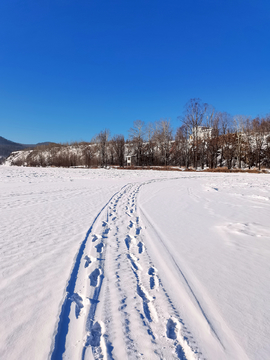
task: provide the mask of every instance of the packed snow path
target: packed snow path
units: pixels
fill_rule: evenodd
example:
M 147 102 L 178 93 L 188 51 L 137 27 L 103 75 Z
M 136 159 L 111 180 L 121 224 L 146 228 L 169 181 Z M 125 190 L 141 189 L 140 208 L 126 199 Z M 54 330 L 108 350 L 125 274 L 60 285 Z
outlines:
M 67 296 L 62 308 L 51 359 L 56 360 L 63 358 L 86 359 L 119 359 L 200 359 L 204 358 L 176 308 L 158 274 L 158 270 L 151 260 L 144 242 L 144 234 L 147 230 L 141 221 L 137 206 L 137 198 L 139 190 L 142 185 L 128 184 L 110 200 L 95 219 L 79 252 L 67 288 Z

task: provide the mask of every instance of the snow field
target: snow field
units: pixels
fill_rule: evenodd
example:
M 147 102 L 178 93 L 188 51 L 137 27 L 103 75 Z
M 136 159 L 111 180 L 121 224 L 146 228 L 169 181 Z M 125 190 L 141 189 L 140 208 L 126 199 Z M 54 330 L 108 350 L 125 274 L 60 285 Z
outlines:
M 0 358 L 17 359 L 203 359 L 268 359 L 270 329 L 269 282 L 270 258 L 269 195 L 270 183 L 267 175 L 233 174 L 213 174 L 143 171 L 14 168 L 1 166 L 0 171 L 0 257 L 0 310 Z
M 159 271 L 162 278 L 167 277 L 167 283 L 172 282 L 168 275 L 179 276 L 178 283 L 184 282 L 191 301 L 197 306 L 197 311 L 190 313 L 187 305 L 181 310 L 189 328 L 199 343 L 201 351 L 207 358 L 242 359 L 267 359 L 269 355 L 270 317 L 270 309 L 268 305 L 270 272 L 269 253 L 270 228 L 269 219 L 269 202 L 266 197 L 270 189 L 268 177 L 235 175 L 231 176 L 221 174 L 215 177 L 207 176 L 200 178 L 193 178 L 167 181 L 162 184 L 152 184 L 150 193 L 147 187 L 142 188 L 139 200 L 143 220 L 148 222 L 148 234 L 151 233 L 153 241 L 149 247 L 152 259 L 159 261 Z M 209 330 L 220 343 L 221 352 L 209 343 L 205 331 L 193 321 L 201 313 L 208 324 Z M 165 265 L 159 260 L 160 253 L 166 258 Z M 180 303 L 184 304 L 182 294 Z

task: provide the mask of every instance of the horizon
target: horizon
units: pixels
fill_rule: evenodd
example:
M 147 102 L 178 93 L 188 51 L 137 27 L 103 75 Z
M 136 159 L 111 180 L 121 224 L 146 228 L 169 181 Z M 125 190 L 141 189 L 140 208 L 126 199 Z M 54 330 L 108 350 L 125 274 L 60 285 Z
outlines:
M 255 2 L 238 0 L 231 2 L 208 0 L 202 3 L 198 0 L 180 3 L 175 0 L 165 4 L 160 1 L 151 4 L 140 1 L 128 4 L 121 0 L 113 4 L 108 1 L 93 3 L 64 1 L 40 3 L 29 0 L 22 3 L 16 0 L 0 4 L 0 29 L 2 49 L 0 59 L 1 70 L 0 101 L 1 136 L 11 141 L 23 144 L 46 142 L 56 142 L 89 141 L 102 130 L 109 129 L 112 135 L 122 134 L 127 138 L 134 121 L 140 119 L 146 123 L 158 121 L 162 118 L 170 119 L 174 130 L 181 125 L 178 117 L 183 114 L 185 104 L 192 98 L 199 98 L 204 102 L 214 106 L 217 111 L 227 112 L 233 116 L 239 114 L 255 117 L 270 113 L 269 98 L 270 52 L 266 49 L 270 39 L 268 28 L 270 16 L 270 3 L 264 0 Z

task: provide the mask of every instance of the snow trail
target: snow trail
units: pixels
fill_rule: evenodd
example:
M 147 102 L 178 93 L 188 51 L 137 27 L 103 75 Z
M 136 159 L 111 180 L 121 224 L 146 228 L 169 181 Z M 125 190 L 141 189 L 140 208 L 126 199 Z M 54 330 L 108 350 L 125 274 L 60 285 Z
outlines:
M 66 291 L 67 295 L 63 304 L 51 358 L 52 360 L 69 358 L 92 359 L 175 359 L 188 360 L 204 358 L 200 352 L 196 343 L 169 296 L 159 277 L 157 266 L 152 262 L 144 242 L 144 235 L 146 229 L 142 222 L 138 213 L 137 201 L 139 190 L 146 183 L 138 184 L 128 184 L 112 197 L 97 216 L 80 248 Z
M 66 336 L 67 336 L 69 324 L 69 315 L 74 297 L 75 295 L 76 299 L 78 296 L 75 292 L 75 287 L 83 257 L 86 244 L 94 226 L 100 215 L 107 205 L 115 195 L 115 193 L 113 196 L 97 215 L 88 231 L 84 240 L 81 245 L 77 254 L 72 272 L 66 288 L 66 294 L 59 317 L 59 321 L 57 330 L 54 341 L 54 346 L 51 357 L 52 360 L 56 360 L 62 358 L 63 354 L 65 351 Z M 90 263 L 89 261 L 90 259 L 86 254 L 85 256 L 86 262 L 84 267 L 88 267 Z

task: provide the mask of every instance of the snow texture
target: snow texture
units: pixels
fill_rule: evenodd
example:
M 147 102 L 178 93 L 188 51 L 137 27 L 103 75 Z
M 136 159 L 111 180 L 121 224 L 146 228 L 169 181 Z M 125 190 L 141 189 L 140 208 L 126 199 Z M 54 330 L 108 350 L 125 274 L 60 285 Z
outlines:
M 0 166 L 0 359 L 49 359 L 53 360 L 68 359 L 186 359 L 244 359 L 269 359 L 270 347 L 270 223 L 270 177 L 264 174 L 228 174 L 119 170 L 57 169 L 27 168 Z

